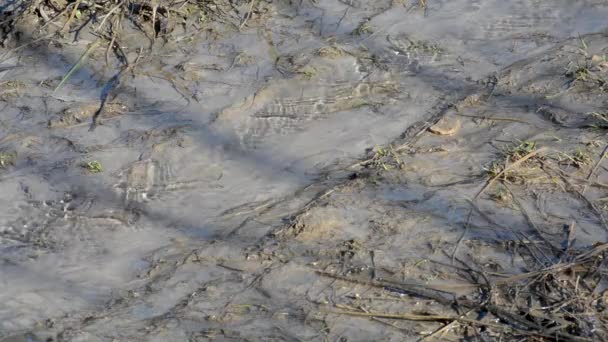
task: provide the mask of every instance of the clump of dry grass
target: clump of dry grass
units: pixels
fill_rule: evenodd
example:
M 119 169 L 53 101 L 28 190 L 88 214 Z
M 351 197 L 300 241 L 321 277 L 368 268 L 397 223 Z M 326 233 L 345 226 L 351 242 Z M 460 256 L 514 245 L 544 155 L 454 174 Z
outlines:
M 0 40 L 6 48 L 10 35 L 18 36 L 14 39 L 19 43 L 24 33 L 30 35 L 28 44 L 39 39 L 48 39 L 70 35 L 77 39 L 82 32 L 90 32 L 109 44 L 108 49 L 115 49 L 120 57 L 122 44 L 119 44 L 125 27 L 129 27 L 145 35 L 152 45 L 157 39 L 172 40 L 183 40 L 191 33 L 201 32 L 214 22 L 221 23 L 226 27 L 238 31 L 254 19 L 262 15 L 264 2 L 248 0 L 96 0 L 89 1 L 79 0 L 42 0 L 40 1 L 22 1 L 6 10 L 0 16 L 0 30 L 3 34 Z M 175 32 L 182 32 L 182 37 L 171 36 Z
M 388 294 L 407 295 L 427 299 L 454 309 L 455 314 L 437 313 L 433 311 L 409 310 L 387 312 L 374 309 L 373 299 L 366 308 L 338 305 L 326 311 L 326 313 L 398 321 L 434 322 L 442 324 L 435 330 L 427 333 L 422 339 L 443 338 L 447 334 L 462 336 L 508 340 L 556 341 L 560 340 L 577 341 L 604 340 L 608 338 L 608 292 L 605 279 L 608 244 L 603 243 L 581 248 L 574 248 L 576 227 L 573 223 L 568 228 L 560 248 L 545 242 L 533 242 L 525 238 L 514 242 L 516 255 L 528 265 L 519 272 L 510 274 L 486 271 L 483 266 L 457 259 L 453 265 L 432 261 L 436 266 L 467 282 L 476 290 L 464 295 L 446 288 L 378 278 L 367 281 L 356 275 L 316 271 L 321 276 L 328 277 L 355 286 L 366 286 L 383 289 Z M 509 269 L 511 265 L 504 265 L 499 269 Z
M 572 86 L 581 85 L 591 89 L 598 89 L 601 91 L 608 91 L 608 58 L 604 55 L 593 55 L 589 52 L 589 48 L 584 39 L 580 38 L 580 45 L 579 50 L 582 56 L 581 59 L 568 65 L 566 73 L 566 77 L 571 80 Z
M 525 178 L 524 186 L 509 188 L 514 179 L 522 177 L 527 169 L 535 169 L 548 179 L 558 177 L 563 183 L 561 189 L 576 198 L 598 217 L 598 223 L 606 229 L 605 221 L 598 207 L 604 203 L 604 198 L 596 199 L 597 205 L 587 198 L 584 189 L 574 184 L 576 178 L 588 185 L 606 154 L 607 146 L 594 163 L 589 151 L 577 150 L 569 154 L 569 161 L 576 164 L 576 174 L 565 173 L 560 167 L 569 167 L 560 156 L 566 155 L 530 141 L 520 141 L 506 146 L 500 153 L 500 159 L 488 168 L 489 178 L 472 201 L 465 229 L 474 216 L 481 219 L 498 231 L 509 231 L 513 237 L 505 248 L 505 241 L 483 242 L 509 254 L 510 258 L 500 259 L 490 266 L 476 261 L 472 257 L 459 258 L 457 253 L 462 237 L 456 244 L 453 255 L 443 250 L 445 256 L 452 259 L 452 264 L 429 260 L 442 274 L 451 274 L 450 279 L 469 284 L 473 290 L 464 294 L 458 289 L 453 290 L 447 286 L 421 284 L 414 279 L 397 279 L 390 275 L 399 274 L 398 270 L 377 264 L 372 267 L 388 272 L 386 278 L 369 278 L 359 275 L 317 269 L 318 275 L 339 281 L 339 286 L 347 285 L 382 289 L 385 295 L 368 299 L 364 307 L 358 297 L 352 300 L 353 305 L 335 304 L 322 312 L 329 314 L 365 317 L 400 330 L 407 330 L 399 325 L 398 321 L 431 322 L 435 328 L 422 334 L 421 340 L 437 340 L 447 336 L 477 340 L 591 341 L 608 339 L 608 284 L 605 278 L 608 253 L 608 244 L 601 242 L 591 245 L 578 245 L 576 239 L 580 232 L 575 222 L 553 229 L 548 228 L 556 223 L 549 220 L 537 222 L 539 217 L 531 213 L 523 204 L 531 186 Z M 478 198 L 495 183 L 501 184 L 490 198 L 499 204 L 521 214 L 531 229 L 527 232 L 502 225 L 487 211 L 478 208 Z M 406 303 L 403 307 L 386 310 L 381 301 L 398 296 L 408 296 L 430 300 L 454 311 L 439 311 L 431 309 L 412 309 Z M 391 156 L 390 149 L 377 148 L 370 164 L 375 165 Z M 590 173 L 581 179 L 580 175 L 580 166 L 591 166 Z M 551 191 L 559 191 L 554 183 Z

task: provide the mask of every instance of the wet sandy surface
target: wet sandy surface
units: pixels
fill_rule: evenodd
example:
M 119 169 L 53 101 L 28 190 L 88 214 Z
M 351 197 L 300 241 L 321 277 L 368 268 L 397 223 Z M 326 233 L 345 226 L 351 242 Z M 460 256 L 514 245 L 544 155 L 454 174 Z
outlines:
M 16 50 L 12 48 L 37 38 L 39 33 L 13 22 L 22 34 L 5 36 L 2 65 L 16 66 L 0 72 L 0 190 L 0 340 L 122 341 L 291 340 L 414 340 L 442 326 L 435 322 L 397 322 L 336 314 L 339 310 L 398 311 L 450 313 L 449 305 L 369 285 L 376 280 L 419 284 L 466 294 L 475 292 L 465 280 L 429 259 L 448 264 L 458 258 L 480 269 L 509 275 L 534 267 L 510 248 L 524 237 L 559 246 L 564 238 L 564 225 L 577 224 L 575 248 L 606 241 L 608 171 L 603 159 L 608 123 L 608 46 L 607 25 L 608 5 L 603 1 L 428 1 L 425 9 L 406 1 L 346 1 L 260 2 L 260 12 L 238 30 L 222 22 L 201 33 L 176 32 L 152 45 L 135 31 L 122 42 L 127 58 L 137 66 L 116 80 L 117 65 L 105 66 L 105 48 L 94 49 L 89 61 L 58 91 L 53 89 L 96 37 L 84 29 L 78 40 L 54 38 Z M 541 155 L 500 174 L 506 167 L 535 150 Z M 327 275 L 355 276 L 361 283 L 342 281 Z M 98 107 L 108 93 L 110 98 L 100 114 Z M 542 252 L 530 252 L 531 258 L 543 258 Z M 458 330 L 443 337 L 457 339 Z M 139 47 L 147 49 L 137 60 Z

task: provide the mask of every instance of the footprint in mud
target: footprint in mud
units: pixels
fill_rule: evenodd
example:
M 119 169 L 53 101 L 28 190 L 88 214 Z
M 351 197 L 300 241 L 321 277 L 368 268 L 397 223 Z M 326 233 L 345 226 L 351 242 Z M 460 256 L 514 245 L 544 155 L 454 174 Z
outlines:
M 291 97 L 283 95 L 282 83 L 269 86 L 256 94 L 245 99 L 241 104 L 224 109 L 218 115 L 215 124 L 227 124 L 236 134 L 243 145 L 250 148 L 254 148 L 263 143 L 272 136 L 285 136 L 303 129 L 306 122 L 323 119 L 334 113 L 351 110 L 364 106 L 373 106 L 389 102 L 390 96 L 396 96 L 399 88 L 395 82 L 387 81 L 379 81 L 375 82 L 362 82 L 354 84 L 344 83 L 329 85 L 317 85 L 313 87 L 309 84 L 298 87 L 293 92 L 299 91 L 301 95 L 297 97 Z
M 99 112 L 100 108 L 100 103 L 91 103 L 89 104 L 84 104 L 66 108 L 57 116 L 50 119 L 47 124 L 48 128 L 52 129 L 59 128 L 67 128 L 82 125 L 90 124 L 96 115 L 100 115 L 103 114 L 103 117 L 107 119 L 117 117 L 127 111 L 127 106 L 117 103 L 109 103 L 104 106 L 103 113 Z
M 120 171 L 118 175 L 123 180 L 115 186 L 123 192 L 123 199 L 126 204 L 134 202 L 145 202 L 152 198 L 169 183 L 173 176 L 170 167 L 152 159 L 137 161 Z
M 114 187 L 120 191 L 125 205 L 135 203 L 142 203 L 157 199 L 166 195 L 169 193 L 193 189 L 203 186 L 209 180 L 201 179 L 195 179 L 183 181 L 177 180 L 175 172 L 172 166 L 166 163 L 151 158 L 134 162 L 117 173 L 117 176 L 122 180 Z
M 521 96 L 521 100 L 534 101 L 540 103 L 539 114 L 546 119 L 554 123 L 572 127 L 596 124 L 603 125 L 606 102 L 603 97 L 606 91 L 605 81 L 608 77 L 608 62 L 606 62 L 606 38 L 603 34 L 591 34 L 569 39 L 549 50 L 543 52 L 536 56 L 519 61 L 507 67 L 499 74 L 497 86 L 501 93 Z M 558 109 L 571 107 L 566 112 L 558 113 Z M 581 109 L 590 114 L 581 114 Z
M 87 254 L 103 253 L 103 249 L 96 240 L 97 234 L 115 231 L 119 227 L 130 226 L 138 217 L 137 212 L 122 210 L 106 210 L 100 211 L 94 209 L 96 199 L 90 196 L 67 193 L 60 199 L 46 200 L 28 200 L 19 206 L 19 210 L 27 213 L 27 215 L 19 215 L 19 218 L 3 222 L 0 228 L 0 237 L 21 246 L 13 257 L 18 259 L 22 256 L 27 257 L 28 253 L 40 251 L 54 252 L 69 248 L 83 248 Z
M 402 57 L 401 60 L 394 58 L 395 62 L 393 64 L 410 66 L 423 65 L 450 64 L 450 62 L 447 57 L 449 57 L 445 49 L 439 45 L 425 40 L 417 40 L 404 34 L 393 36 L 387 36 L 387 40 L 389 44 L 389 49 L 398 54 L 394 57 Z

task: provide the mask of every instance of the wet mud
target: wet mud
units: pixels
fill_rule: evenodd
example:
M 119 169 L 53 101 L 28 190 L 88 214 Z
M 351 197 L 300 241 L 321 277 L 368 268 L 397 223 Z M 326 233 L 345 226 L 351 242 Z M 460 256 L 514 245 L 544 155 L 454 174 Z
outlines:
M 608 338 L 604 253 L 608 230 L 608 30 L 608 4 L 601 0 L 569 1 L 214 1 L 188 2 L 176 7 L 162 3 L 131 3 L 128 8 L 136 19 L 122 21 L 120 37 L 105 36 L 105 28 L 119 24 L 109 12 L 87 21 L 88 4 L 45 0 L 30 8 L 18 0 L 1 6 L 0 70 L 0 341 L 360 341 L 533 339 L 542 340 L 600 340 Z M 73 8 L 78 9 L 65 30 L 61 29 Z

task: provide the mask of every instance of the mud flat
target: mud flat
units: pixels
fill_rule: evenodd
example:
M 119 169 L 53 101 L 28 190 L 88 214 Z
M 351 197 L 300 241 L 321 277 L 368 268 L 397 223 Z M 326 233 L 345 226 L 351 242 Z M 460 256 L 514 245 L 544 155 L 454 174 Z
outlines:
M 255 1 L 214 1 L 171 2 L 15 1 L 1 7 L 0 109 L 0 341 L 101 341 L 322 340 L 335 341 L 472 339 L 607 340 L 605 260 L 608 228 L 608 27 L 605 1 Z

